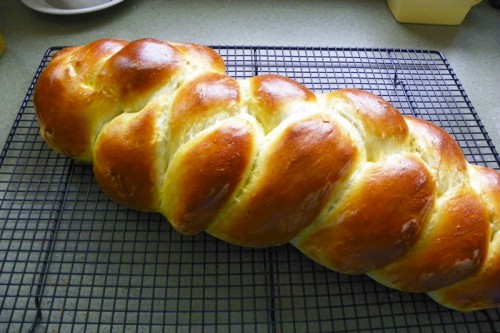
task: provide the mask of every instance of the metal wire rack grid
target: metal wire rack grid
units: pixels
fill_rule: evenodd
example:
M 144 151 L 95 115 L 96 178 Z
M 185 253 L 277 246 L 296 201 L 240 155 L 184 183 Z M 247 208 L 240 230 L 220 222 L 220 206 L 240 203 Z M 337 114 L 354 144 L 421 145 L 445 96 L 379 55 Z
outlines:
M 126 210 L 110 201 L 102 194 L 94 181 L 91 167 L 77 164 L 51 151 L 40 139 L 33 108 L 32 95 L 37 78 L 59 47 L 53 47 L 46 52 L 23 102 L 0 158 L 0 296 L 0 332 L 98 332 L 102 331 L 147 332 L 397 332 L 460 332 L 467 331 L 500 332 L 500 313 L 499 309 L 463 314 L 437 305 L 424 294 L 401 293 L 384 287 L 366 277 L 337 274 L 314 263 L 290 246 L 261 249 L 242 248 L 219 241 L 205 234 L 187 238 L 175 232 L 161 216 Z M 500 169 L 500 158 L 461 85 L 444 55 L 435 51 L 417 50 L 348 48 L 251 47 L 214 46 L 226 62 L 228 74 L 240 79 L 267 73 L 275 73 L 291 77 L 319 93 L 346 87 L 354 87 L 371 91 L 387 99 L 405 114 L 413 115 L 432 121 L 445 129 L 457 139 L 469 161 L 496 169 Z

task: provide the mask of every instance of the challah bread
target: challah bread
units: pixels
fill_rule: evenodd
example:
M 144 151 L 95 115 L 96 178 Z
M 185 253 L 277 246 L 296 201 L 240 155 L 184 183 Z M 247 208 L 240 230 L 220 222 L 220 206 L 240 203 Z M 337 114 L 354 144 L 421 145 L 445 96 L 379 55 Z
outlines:
M 455 141 L 446 132 L 426 121 L 401 115 L 391 104 L 368 92 L 351 88 L 318 95 L 291 79 L 275 75 L 262 75 L 239 81 L 226 75 L 223 61 L 216 52 L 203 46 L 144 39 L 135 41 L 101 40 L 82 46 L 68 48 L 57 53 L 38 79 L 34 99 L 41 135 L 54 150 L 77 160 L 92 164 L 97 182 L 112 199 L 131 208 L 163 214 L 175 229 L 187 235 L 206 231 L 217 238 L 244 246 L 261 247 L 291 243 L 316 262 L 337 271 L 352 274 L 367 274 L 384 285 L 404 291 L 427 292 L 440 304 L 463 311 L 500 307 L 500 172 L 469 164 Z

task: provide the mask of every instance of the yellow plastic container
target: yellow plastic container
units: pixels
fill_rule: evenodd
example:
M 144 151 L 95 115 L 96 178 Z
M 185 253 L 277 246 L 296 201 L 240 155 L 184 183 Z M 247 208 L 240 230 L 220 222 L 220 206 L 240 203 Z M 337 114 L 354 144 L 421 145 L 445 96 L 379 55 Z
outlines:
M 401 23 L 435 24 L 442 25 L 460 25 L 472 7 L 482 1 L 480 0 L 386 0 L 390 10 L 397 21 Z
M 0 57 L 3 54 L 6 49 L 6 44 L 4 39 L 3 38 L 2 34 L 0 32 Z

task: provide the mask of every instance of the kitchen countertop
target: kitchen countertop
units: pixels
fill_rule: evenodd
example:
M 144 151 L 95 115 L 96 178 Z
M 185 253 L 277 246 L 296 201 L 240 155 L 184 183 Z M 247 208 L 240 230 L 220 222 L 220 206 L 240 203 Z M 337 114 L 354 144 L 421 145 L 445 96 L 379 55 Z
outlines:
M 353 1 L 349 0 L 312 1 L 256 1 L 248 2 L 226 1 L 197 1 L 128 0 L 102 11 L 87 14 L 62 16 L 39 13 L 25 6 L 19 1 L 0 1 L 0 30 L 6 41 L 8 49 L 0 59 L 0 143 L 3 147 L 9 131 L 45 50 L 51 46 L 83 44 L 99 38 L 120 38 L 129 40 L 146 37 L 175 41 L 186 41 L 212 45 L 244 45 L 382 47 L 429 49 L 443 52 L 464 88 L 497 149 L 500 145 L 500 103 L 499 99 L 500 57 L 500 10 L 494 9 L 485 1 L 474 7 L 460 26 L 401 24 L 395 21 L 384 0 Z

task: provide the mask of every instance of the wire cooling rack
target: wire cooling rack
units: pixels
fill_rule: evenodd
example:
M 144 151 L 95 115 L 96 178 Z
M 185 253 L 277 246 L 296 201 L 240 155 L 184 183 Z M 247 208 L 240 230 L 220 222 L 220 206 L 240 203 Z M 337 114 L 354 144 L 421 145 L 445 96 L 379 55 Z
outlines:
M 189 237 L 177 234 L 161 216 L 130 211 L 116 205 L 101 193 L 93 178 L 91 167 L 77 164 L 51 151 L 40 139 L 33 109 L 32 94 L 37 77 L 59 48 L 50 48 L 43 58 L 10 133 L 0 158 L 0 332 L 272 332 L 494 332 L 500 332 L 500 309 L 462 314 L 437 305 L 424 294 L 401 293 L 384 287 L 363 276 L 348 276 L 330 271 L 314 263 L 288 245 L 265 249 L 242 248 L 219 241 L 205 234 Z M 444 56 L 440 52 L 417 50 L 344 48 L 239 47 L 214 47 L 226 61 L 229 74 L 239 79 L 265 73 L 282 74 L 297 80 L 318 93 L 351 86 L 371 91 L 388 100 L 404 113 L 429 120 L 444 128 L 457 139 L 469 161 L 496 169 L 500 168 L 499 156 L 458 80 Z

